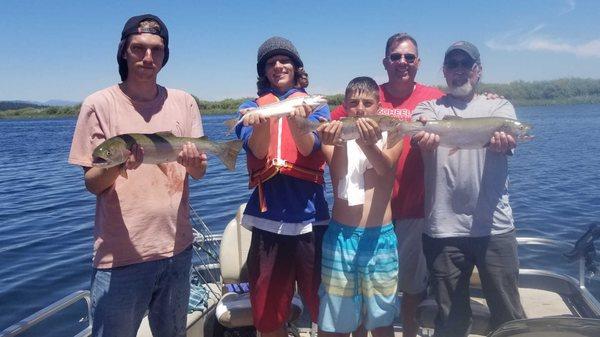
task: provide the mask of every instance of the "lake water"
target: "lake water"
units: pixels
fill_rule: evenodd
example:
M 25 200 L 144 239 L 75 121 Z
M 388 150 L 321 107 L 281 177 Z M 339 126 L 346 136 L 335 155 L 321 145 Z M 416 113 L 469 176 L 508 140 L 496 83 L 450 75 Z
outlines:
M 95 199 L 84 187 L 81 168 L 67 165 L 67 157 L 75 124 L 75 118 L 52 120 L 0 120 L 0 331 L 19 320 L 79 289 L 88 289 L 91 275 L 92 233 Z M 520 145 L 515 156 L 510 159 L 511 199 L 519 236 L 532 236 L 574 242 L 585 230 L 587 225 L 600 219 L 600 143 L 597 138 L 600 127 L 600 105 L 578 105 L 574 106 L 530 107 L 516 109 L 519 118 L 534 125 L 535 140 Z M 229 172 L 212 156 L 206 178 L 191 182 L 191 203 L 214 232 L 220 232 L 234 215 L 238 205 L 246 201 L 249 195 L 244 155 L 239 155 L 236 172 Z M 521 250 L 522 265 L 574 273 L 575 268 L 568 266 L 560 251 L 550 251 L 534 247 Z M 226 135 L 222 122 L 231 116 L 210 116 L 203 118 L 205 132 L 212 140 L 232 138 Z M 42 326 L 28 334 L 32 336 L 52 335 Z M 593 281 L 593 293 L 600 295 L 599 281 Z M 54 326 L 66 324 L 59 317 L 58 322 L 47 323 Z

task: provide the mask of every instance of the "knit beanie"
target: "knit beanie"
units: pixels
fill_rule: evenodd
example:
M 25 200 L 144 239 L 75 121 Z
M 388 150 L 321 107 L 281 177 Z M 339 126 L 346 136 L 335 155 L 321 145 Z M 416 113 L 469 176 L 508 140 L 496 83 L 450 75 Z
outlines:
M 257 55 L 257 72 L 259 77 L 264 75 L 266 61 L 271 57 L 277 55 L 284 55 L 290 57 L 295 65 L 298 67 L 303 67 L 303 63 L 301 59 L 297 50 L 292 43 L 292 42 L 282 37 L 275 36 L 268 39 L 259 47 Z
M 121 40 L 118 47 L 117 60 L 119 67 L 119 72 L 122 81 L 126 81 L 128 74 L 127 61 L 122 57 L 127 39 L 130 35 L 136 34 L 147 33 L 158 35 L 163 39 L 165 48 L 164 51 L 163 66 L 167 63 L 169 56 L 169 51 L 168 44 L 169 40 L 168 31 L 166 26 L 161 19 L 154 15 L 148 14 L 131 17 L 125 24 L 121 34 Z M 139 24 L 146 20 L 152 20 L 157 22 L 160 28 L 139 28 Z

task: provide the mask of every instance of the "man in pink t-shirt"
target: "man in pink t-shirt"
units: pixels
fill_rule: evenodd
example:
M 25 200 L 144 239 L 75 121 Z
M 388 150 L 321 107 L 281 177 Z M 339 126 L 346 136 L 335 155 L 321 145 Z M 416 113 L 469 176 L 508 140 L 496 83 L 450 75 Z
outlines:
M 392 210 L 398 242 L 399 266 L 399 288 L 403 293 L 401 312 L 403 328 L 403 336 L 414 337 L 418 331 L 418 323 L 416 319 L 416 309 L 425 294 L 427 286 L 427 268 L 425 258 L 423 254 L 421 237 L 424 224 L 424 181 L 423 164 L 419 148 L 412 149 L 409 137 L 404 137 L 403 150 L 397 165 L 396 174 L 392 197 Z M 388 39 L 383 64 L 388 74 L 388 82 L 379 86 L 381 108 L 378 113 L 393 116 L 410 122 L 413 109 L 421 102 L 441 97 L 444 93 L 437 88 L 425 86 L 415 82 L 415 78 L 419 65 L 417 41 L 409 35 L 404 33 L 400 33 L 392 36 Z M 342 106 L 338 106 L 331 113 L 332 120 L 340 118 L 347 115 Z
M 107 138 L 127 133 L 151 133 L 167 131 L 181 137 L 200 137 L 203 133 L 198 107 L 193 97 L 183 91 L 164 88 L 157 84 L 157 74 L 167 62 L 169 55 L 167 28 L 157 16 L 147 14 L 129 18 L 123 29 L 117 55 L 122 83 L 96 92 L 85 99 L 81 107 L 68 160 L 71 164 L 83 166 L 85 187 L 97 197 L 94 236 L 93 274 L 91 287 L 92 299 L 92 336 L 135 336 L 146 310 L 154 336 L 185 336 L 190 285 L 189 280 L 193 237 L 189 216 L 188 176 L 198 179 L 204 176 L 206 169 L 206 155 L 198 151 L 194 144 L 188 143 L 179 154 L 177 163 L 167 163 L 162 166 L 142 164 L 144 152 L 142 147 L 134 145 L 129 157 L 122 167 L 103 168 L 92 166 L 92 151 Z M 121 170 L 126 170 L 127 178 L 120 175 Z

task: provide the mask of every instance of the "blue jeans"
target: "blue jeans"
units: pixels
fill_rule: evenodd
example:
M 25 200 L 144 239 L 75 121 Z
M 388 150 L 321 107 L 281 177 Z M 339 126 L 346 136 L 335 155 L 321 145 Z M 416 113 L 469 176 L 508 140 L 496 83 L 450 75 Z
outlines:
M 154 337 L 162 337 L 185 336 L 187 312 L 190 290 L 190 275 L 192 251 L 191 246 L 182 252 L 170 258 L 154 261 L 140 263 L 114 268 L 93 270 L 91 289 L 92 303 L 92 319 L 93 323 L 92 336 L 110 337 L 135 337 L 140 324 L 147 309 L 150 326 Z

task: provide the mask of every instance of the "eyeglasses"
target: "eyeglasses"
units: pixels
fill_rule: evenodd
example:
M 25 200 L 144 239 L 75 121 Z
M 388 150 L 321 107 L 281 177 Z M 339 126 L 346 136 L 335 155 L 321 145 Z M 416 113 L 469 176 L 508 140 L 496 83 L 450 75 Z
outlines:
M 405 61 L 410 64 L 414 63 L 418 57 L 414 54 L 408 53 L 404 54 L 398 53 L 393 53 L 388 56 L 388 59 L 392 62 L 399 62 L 403 57 Z
M 456 69 L 460 67 L 468 69 L 472 68 L 475 62 L 474 60 L 470 59 L 456 60 L 450 59 L 445 62 L 444 65 L 447 69 L 452 69 L 450 70 Z

